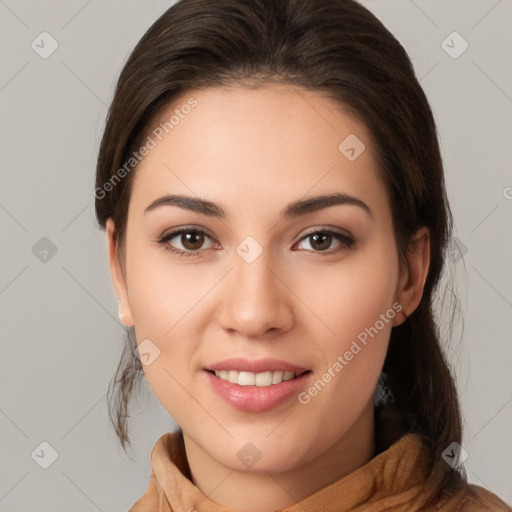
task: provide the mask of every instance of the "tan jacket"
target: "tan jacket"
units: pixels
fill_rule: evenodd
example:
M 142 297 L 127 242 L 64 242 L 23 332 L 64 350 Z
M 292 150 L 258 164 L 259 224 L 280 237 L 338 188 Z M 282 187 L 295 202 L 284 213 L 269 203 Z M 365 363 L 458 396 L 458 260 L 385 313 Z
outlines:
M 495 495 L 479 486 L 469 485 L 453 496 L 436 500 L 435 504 L 425 505 L 433 495 L 433 487 L 425 469 L 428 458 L 420 436 L 416 434 L 407 434 L 363 466 L 298 503 L 279 510 L 289 512 L 423 512 L 431 511 L 446 512 L 461 512 L 512 511 L 510 507 Z M 203 494 L 192 482 L 182 438 L 175 433 L 166 433 L 158 440 L 152 452 L 152 471 L 149 485 L 145 493 L 128 512 L 234 512 L 216 504 Z

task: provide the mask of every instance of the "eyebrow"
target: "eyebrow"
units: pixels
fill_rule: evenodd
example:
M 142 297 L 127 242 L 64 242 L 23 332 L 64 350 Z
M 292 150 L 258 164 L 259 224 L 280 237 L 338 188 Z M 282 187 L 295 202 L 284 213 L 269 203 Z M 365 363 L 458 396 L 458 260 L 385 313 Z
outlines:
M 350 205 L 360 207 L 373 219 L 373 213 L 369 206 L 362 200 L 353 196 L 343 193 L 336 193 L 328 195 L 323 195 L 296 201 L 289 204 L 280 212 L 281 216 L 285 219 L 290 219 L 295 218 L 324 209 L 325 208 L 338 205 Z M 211 217 L 223 219 L 227 218 L 226 212 L 218 205 L 210 201 L 195 197 L 180 195 L 165 195 L 153 201 L 144 211 L 144 215 L 151 211 L 163 206 L 176 206 L 191 211 Z

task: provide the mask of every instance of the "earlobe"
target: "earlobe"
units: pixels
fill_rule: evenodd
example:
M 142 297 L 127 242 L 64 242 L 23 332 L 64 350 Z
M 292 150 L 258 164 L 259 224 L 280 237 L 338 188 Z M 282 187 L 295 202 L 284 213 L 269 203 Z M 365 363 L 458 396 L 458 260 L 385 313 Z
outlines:
M 105 229 L 107 238 L 108 259 L 111 277 L 114 288 L 119 301 L 119 310 L 118 315 L 121 322 L 127 326 L 132 326 L 134 325 L 131 311 L 128 299 L 125 275 L 122 269 L 115 237 L 115 225 L 113 220 L 109 218 L 106 223 Z
M 120 320 L 124 325 L 129 327 L 134 325 L 132 318 L 131 310 L 127 299 L 119 299 L 119 311 L 118 315 Z
M 422 227 L 415 234 L 411 242 L 407 258 L 408 262 L 407 268 L 402 275 L 397 293 L 396 299 L 402 306 L 401 314 L 396 316 L 393 321 L 393 326 L 397 326 L 405 322 L 418 306 L 422 298 L 424 286 L 426 281 L 430 264 L 430 238 L 429 231 L 426 227 Z

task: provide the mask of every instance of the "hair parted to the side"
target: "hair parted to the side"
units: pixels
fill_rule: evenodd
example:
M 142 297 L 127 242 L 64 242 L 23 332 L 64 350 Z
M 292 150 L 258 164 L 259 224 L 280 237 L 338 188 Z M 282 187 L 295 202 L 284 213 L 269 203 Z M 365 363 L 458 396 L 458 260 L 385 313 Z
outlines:
M 395 233 L 400 260 L 404 263 L 411 237 L 422 226 L 429 228 L 431 239 L 431 263 L 421 302 L 405 323 L 392 329 L 389 348 L 383 370 L 386 376 L 384 392 L 393 398 L 393 405 L 404 414 L 406 430 L 420 434 L 430 451 L 432 472 L 439 478 L 439 486 L 456 488 L 465 475 L 451 469 L 441 457 L 442 451 L 453 442 L 461 443 L 461 419 L 455 385 L 441 346 L 432 306 L 434 295 L 443 269 L 445 249 L 451 237 L 452 217 L 446 196 L 443 168 L 434 118 L 426 97 L 416 77 L 409 57 L 398 41 L 371 12 L 353 0 L 181 0 L 166 11 L 148 30 L 134 49 L 122 70 L 108 115 L 97 164 L 96 188 L 101 188 L 123 165 L 146 137 L 149 128 L 177 96 L 190 90 L 237 84 L 250 87 L 272 83 L 280 83 L 323 93 L 362 120 L 369 129 L 376 145 L 377 165 L 389 192 Z M 134 351 L 136 341 L 132 331 L 108 393 L 112 420 L 123 447 L 130 444 L 127 427 L 128 406 L 135 380 L 142 376 L 142 366 Z M 108 218 L 114 219 L 120 258 L 124 259 L 125 232 L 134 170 L 103 196 L 96 197 L 96 213 L 99 224 L 103 229 Z

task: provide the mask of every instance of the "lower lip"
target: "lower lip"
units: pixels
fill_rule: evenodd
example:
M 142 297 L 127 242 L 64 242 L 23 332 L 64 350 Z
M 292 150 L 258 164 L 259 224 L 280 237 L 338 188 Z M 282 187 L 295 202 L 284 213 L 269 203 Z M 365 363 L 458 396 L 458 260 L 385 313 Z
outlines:
M 270 386 L 243 386 L 220 379 L 210 372 L 205 371 L 206 378 L 214 391 L 229 404 L 238 409 L 243 411 L 258 412 L 268 411 L 277 407 L 299 393 L 304 387 L 307 380 L 311 372 L 305 373 L 294 379 Z

